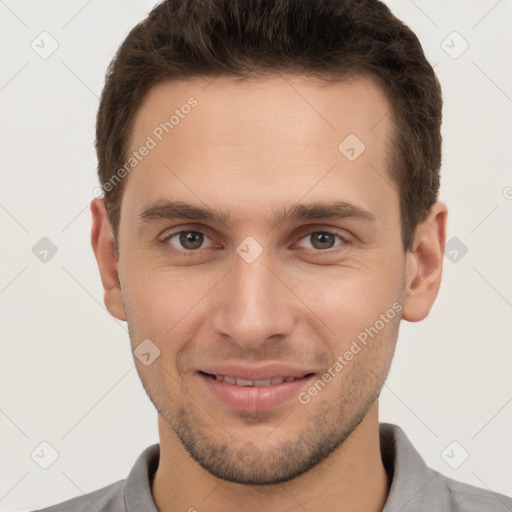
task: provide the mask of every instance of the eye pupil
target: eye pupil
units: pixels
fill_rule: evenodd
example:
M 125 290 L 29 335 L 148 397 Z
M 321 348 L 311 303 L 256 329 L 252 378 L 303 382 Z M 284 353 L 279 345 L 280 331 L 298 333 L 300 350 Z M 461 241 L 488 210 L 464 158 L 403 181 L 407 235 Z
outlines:
M 325 232 L 318 232 L 311 234 L 312 245 L 318 249 L 328 249 L 333 247 L 335 240 L 335 235 L 331 233 Z M 318 241 L 319 247 L 317 244 Z
M 180 234 L 180 244 L 187 249 L 196 249 L 201 247 L 203 240 L 203 236 L 201 233 L 193 231 L 185 231 Z

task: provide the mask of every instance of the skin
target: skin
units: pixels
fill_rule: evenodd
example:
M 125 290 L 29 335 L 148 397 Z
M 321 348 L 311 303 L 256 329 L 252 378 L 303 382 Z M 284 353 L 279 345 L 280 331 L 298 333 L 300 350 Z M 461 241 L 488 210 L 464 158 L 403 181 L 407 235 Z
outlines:
M 192 96 L 199 102 L 125 178 L 119 234 L 119 261 L 114 254 L 111 229 L 101 197 L 92 200 L 92 245 L 97 259 L 109 313 L 128 324 L 132 349 L 148 337 L 160 349 L 160 355 L 149 367 L 134 359 L 144 388 L 157 409 L 161 456 L 152 486 L 153 498 L 160 512 L 184 510 L 307 511 L 335 510 L 382 511 L 391 484 L 381 460 L 378 430 L 378 397 L 393 358 L 400 320 L 419 321 L 427 316 L 437 295 L 441 281 L 447 209 L 441 201 L 433 205 L 426 221 L 417 227 L 412 250 L 404 253 L 401 241 L 399 196 L 386 168 L 393 128 L 389 102 L 380 87 L 368 76 L 354 76 L 334 84 L 299 75 L 276 75 L 238 82 L 225 77 L 161 83 L 152 88 L 135 116 L 130 152 L 140 147 L 156 127 Z M 320 378 L 351 345 L 361 331 L 373 324 L 396 303 L 403 308 L 306 406 L 294 398 L 266 412 L 237 411 L 212 397 L 198 379 L 197 368 L 226 361 L 249 364 L 277 361 L 314 372 Z M 293 204 L 344 200 L 374 214 L 374 221 L 351 218 L 272 222 L 272 213 Z M 149 202 L 162 199 L 177 200 L 221 210 L 231 216 L 226 222 L 161 219 L 141 225 L 136 217 Z M 337 148 L 347 134 L 357 134 L 367 149 L 352 163 Z M 206 234 L 197 250 L 181 244 L 178 236 L 166 241 L 165 236 L 182 229 L 197 229 Z M 255 239 L 264 252 L 249 264 L 235 250 L 248 235 Z M 320 248 L 311 235 L 328 229 L 347 239 L 329 238 L 332 248 Z

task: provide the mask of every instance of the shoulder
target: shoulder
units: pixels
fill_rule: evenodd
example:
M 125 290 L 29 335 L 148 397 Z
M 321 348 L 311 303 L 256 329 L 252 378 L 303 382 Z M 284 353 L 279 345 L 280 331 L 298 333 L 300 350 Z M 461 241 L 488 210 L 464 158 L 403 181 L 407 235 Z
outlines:
M 450 504 L 450 510 L 458 512 L 504 512 L 508 510 L 512 511 L 512 498 L 508 496 L 489 490 L 481 488 L 455 480 L 439 474 L 439 476 L 445 483 Z
M 427 466 L 424 460 L 412 444 L 401 428 L 396 425 L 381 422 L 380 427 L 381 453 L 383 462 L 391 480 L 391 484 L 387 500 L 383 512 L 500 512 L 512 511 L 512 498 L 494 491 L 467 484 L 451 478 Z
M 87 494 L 82 495 L 34 512 L 98 512 L 99 509 L 103 512 L 125 512 L 124 490 L 126 479 L 124 479 Z

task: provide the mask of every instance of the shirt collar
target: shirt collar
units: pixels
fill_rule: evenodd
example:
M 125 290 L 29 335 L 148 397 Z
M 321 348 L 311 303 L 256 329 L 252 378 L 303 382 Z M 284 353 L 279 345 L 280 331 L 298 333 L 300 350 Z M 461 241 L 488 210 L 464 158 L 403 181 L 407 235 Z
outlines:
M 382 512 L 439 512 L 449 511 L 448 494 L 444 480 L 438 472 L 433 470 L 428 467 L 400 427 L 387 423 L 379 423 L 380 444 L 382 460 L 391 481 L 388 497 Z M 125 490 L 125 503 L 127 512 L 158 512 L 154 503 L 151 492 L 151 482 L 158 466 L 161 446 L 157 443 L 150 446 L 143 451 L 136 461 L 126 481 Z
M 145 449 L 140 455 L 136 461 L 126 480 L 125 487 L 125 506 L 126 512 L 158 512 L 155 505 L 151 492 L 151 486 L 154 475 L 158 466 L 160 454 L 160 444 L 156 443 Z
M 437 472 L 428 467 L 420 455 L 411 443 L 402 429 L 396 425 L 385 423 L 379 423 L 379 430 L 382 460 L 391 481 L 388 497 L 382 512 L 433 512 L 444 512 L 450 510 L 446 485 L 444 478 Z

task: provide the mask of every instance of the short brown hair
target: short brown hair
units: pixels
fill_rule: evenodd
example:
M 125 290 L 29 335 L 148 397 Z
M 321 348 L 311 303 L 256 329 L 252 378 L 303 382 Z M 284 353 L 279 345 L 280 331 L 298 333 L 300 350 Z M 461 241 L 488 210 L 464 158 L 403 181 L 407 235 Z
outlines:
M 165 0 L 155 6 L 145 19 L 133 28 L 119 48 L 108 68 L 97 115 L 95 143 L 98 161 L 98 176 L 104 193 L 106 210 L 114 235 L 114 242 L 118 256 L 118 235 L 123 182 L 111 187 L 104 187 L 125 163 L 133 127 L 133 118 L 144 97 L 152 86 L 163 80 L 213 76 L 249 77 L 271 72 L 296 72 L 327 79 L 352 73 L 369 73 L 382 84 L 391 104 L 395 131 L 388 172 L 397 186 L 400 195 L 401 229 L 404 250 L 411 249 L 416 226 L 425 219 L 432 205 L 436 202 L 440 183 L 442 98 L 440 84 L 414 33 L 391 13 L 388 7 L 376 0 Z

